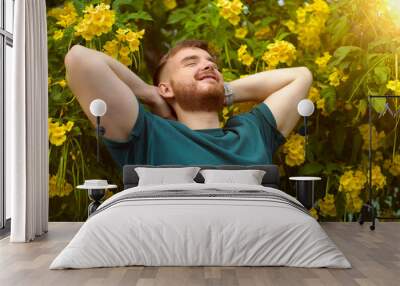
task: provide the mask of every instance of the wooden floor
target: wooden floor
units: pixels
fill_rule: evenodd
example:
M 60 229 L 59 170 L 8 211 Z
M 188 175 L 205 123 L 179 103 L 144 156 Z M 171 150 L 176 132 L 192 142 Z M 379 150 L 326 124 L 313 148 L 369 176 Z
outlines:
M 156 285 L 178 286 L 183 285 L 225 285 L 229 286 L 240 285 L 258 286 L 265 285 L 370 285 L 400 285 L 400 223 L 392 222 L 378 223 L 375 231 L 369 231 L 369 222 L 362 226 L 355 223 L 322 223 L 323 227 L 331 238 L 343 252 L 352 264 L 353 269 L 314 269 L 283 267 L 129 267 L 74 270 L 48 270 L 49 264 L 79 229 L 81 223 L 49 223 L 49 233 L 31 243 L 9 243 L 9 238 L 1 239 L 0 244 L 0 286 L 35 285 L 69 286 L 102 285 L 135 285 L 139 286 Z

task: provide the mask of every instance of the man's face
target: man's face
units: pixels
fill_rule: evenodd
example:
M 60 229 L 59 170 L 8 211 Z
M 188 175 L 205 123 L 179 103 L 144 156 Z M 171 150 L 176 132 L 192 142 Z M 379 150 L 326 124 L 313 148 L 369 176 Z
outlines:
M 190 111 L 218 111 L 223 108 L 224 100 L 224 93 L 223 78 L 214 60 L 209 53 L 202 49 L 193 47 L 195 48 L 185 48 L 181 50 L 169 59 L 166 67 L 167 77 L 171 86 L 172 91 L 176 101 L 183 110 Z

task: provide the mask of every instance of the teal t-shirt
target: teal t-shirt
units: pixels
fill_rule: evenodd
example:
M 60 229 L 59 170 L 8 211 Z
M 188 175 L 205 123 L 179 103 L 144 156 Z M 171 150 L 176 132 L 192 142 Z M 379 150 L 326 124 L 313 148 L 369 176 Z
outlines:
M 127 164 L 164 165 L 238 165 L 271 164 L 273 153 L 285 140 L 284 136 L 276 129 L 276 121 L 268 106 L 264 103 L 260 103 L 248 112 L 242 113 L 229 118 L 224 128 L 193 130 L 178 121 L 165 119 L 146 110 L 139 101 L 139 111 L 137 120 L 130 133 L 127 141 L 115 141 L 103 137 L 103 141 L 113 158 L 118 164 L 120 168 Z

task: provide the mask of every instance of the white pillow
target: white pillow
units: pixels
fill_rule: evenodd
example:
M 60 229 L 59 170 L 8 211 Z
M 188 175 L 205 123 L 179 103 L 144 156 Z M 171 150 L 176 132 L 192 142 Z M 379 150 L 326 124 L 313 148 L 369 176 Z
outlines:
M 225 170 L 209 169 L 205 169 L 200 171 L 205 180 L 204 184 L 211 183 L 233 183 L 242 184 L 261 185 L 263 177 L 266 172 L 262 170 L 254 170 L 250 169 L 246 170 Z
M 197 167 L 187 167 L 171 168 L 163 167 L 165 168 L 153 167 L 154 168 L 146 167 L 136 167 L 135 170 L 139 177 L 138 186 L 153 185 L 175 184 L 188 183 L 196 183 L 194 179 L 201 168 Z

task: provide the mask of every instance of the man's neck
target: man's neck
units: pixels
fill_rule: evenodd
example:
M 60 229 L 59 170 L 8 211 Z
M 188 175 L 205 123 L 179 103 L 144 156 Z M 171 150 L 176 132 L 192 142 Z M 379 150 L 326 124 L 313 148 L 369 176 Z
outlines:
M 193 130 L 206 129 L 216 128 L 220 128 L 220 124 L 218 114 L 216 111 L 206 112 L 208 111 L 188 111 L 180 110 L 176 112 L 178 121 L 184 124 L 188 127 Z

